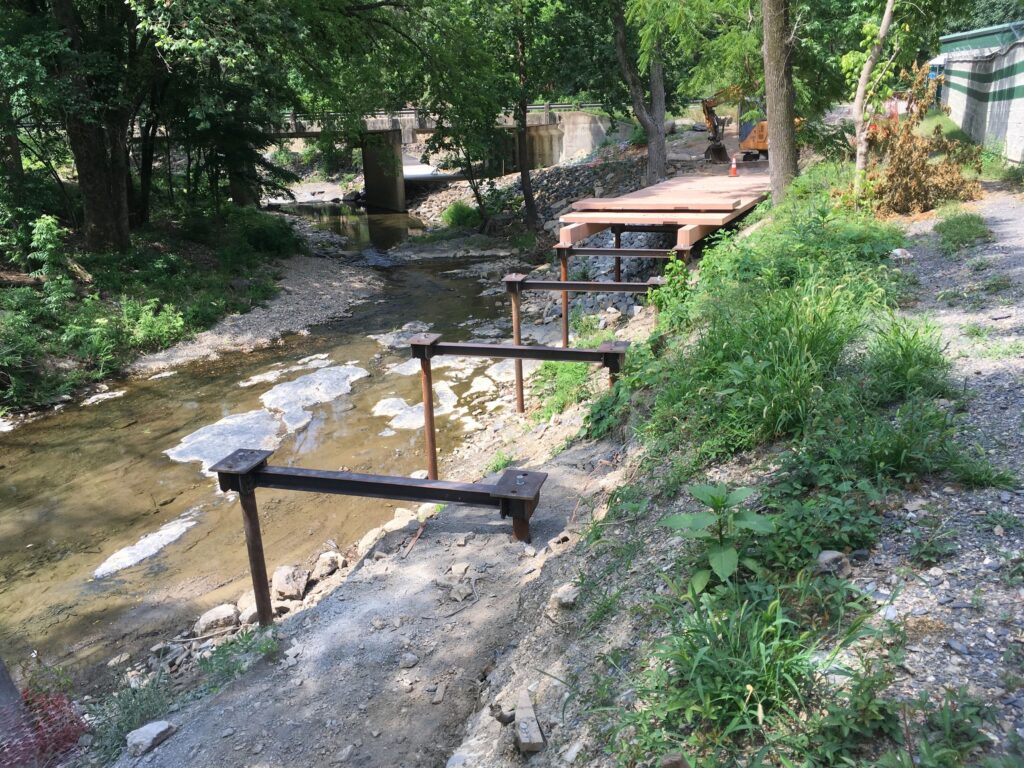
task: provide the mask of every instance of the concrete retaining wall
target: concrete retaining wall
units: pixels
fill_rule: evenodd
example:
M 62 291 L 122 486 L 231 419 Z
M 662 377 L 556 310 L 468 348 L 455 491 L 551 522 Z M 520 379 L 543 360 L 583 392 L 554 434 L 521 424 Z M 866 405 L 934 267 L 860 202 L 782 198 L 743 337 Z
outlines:
M 969 52 L 951 53 L 945 63 L 945 80 L 943 89 L 943 101 L 950 109 L 950 117 L 974 140 L 987 146 L 1002 146 L 1006 159 L 1019 163 L 1024 162 L 1024 41 L 1019 41 L 989 55 L 973 55 Z

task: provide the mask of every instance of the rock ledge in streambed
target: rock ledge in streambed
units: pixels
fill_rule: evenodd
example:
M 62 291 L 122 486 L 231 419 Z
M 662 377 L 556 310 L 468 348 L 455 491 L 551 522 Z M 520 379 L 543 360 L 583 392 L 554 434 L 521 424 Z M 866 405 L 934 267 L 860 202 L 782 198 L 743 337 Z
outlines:
M 197 517 L 200 508 L 193 508 L 177 518 L 163 525 L 156 531 L 142 536 L 136 543 L 117 551 L 107 558 L 93 573 L 93 578 L 100 579 L 137 564 L 161 551 L 165 547 L 178 539 L 198 522 Z
M 268 410 L 280 413 L 288 432 L 296 432 L 308 425 L 312 418 L 309 408 L 316 405 L 332 401 L 351 392 L 353 382 L 370 375 L 367 370 L 356 366 L 345 365 L 324 368 L 285 383 L 279 384 L 260 396 L 260 400 Z

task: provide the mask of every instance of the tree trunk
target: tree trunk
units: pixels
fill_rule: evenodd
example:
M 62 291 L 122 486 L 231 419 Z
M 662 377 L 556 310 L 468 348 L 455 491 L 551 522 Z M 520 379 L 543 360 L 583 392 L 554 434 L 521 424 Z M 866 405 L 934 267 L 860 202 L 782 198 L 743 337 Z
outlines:
M 763 55 L 767 111 L 769 155 L 769 171 L 773 202 L 780 203 L 790 182 L 798 174 L 795 121 L 795 97 L 792 73 L 792 31 L 789 16 L 789 0 L 762 0 L 763 30 Z
M 112 250 L 123 252 L 130 248 L 128 189 L 128 133 L 131 117 L 137 105 L 103 108 L 84 115 L 81 110 L 66 114 L 66 125 L 69 143 L 78 173 L 83 202 L 84 220 L 83 225 L 87 247 L 93 251 Z M 66 36 L 71 50 L 80 56 L 86 57 L 92 53 L 87 48 L 82 19 L 71 0 L 53 0 L 52 7 L 54 17 Z M 94 86 L 73 63 L 69 81 L 84 96 L 94 96 Z M 127 16 L 122 23 L 129 23 Z
M 132 217 L 134 225 L 142 225 L 148 223 L 150 218 L 150 205 L 153 175 L 153 169 L 155 154 L 155 147 L 158 124 L 156 119 L 152 118 L 141 126 L 139 166 L 139 189 Z
M 528 136 L 528 81 L 525 32 L 522 23 L 516 25 L 516 54 L 519 84 L 518 101 L 516 107 L 516 134 L 519 163 L 520 182 L 524 200 L 525 222 L 527 229 L 534 230 L 538 225 L 537 208 L 530 175 L 531 167 Z
M 867 56 L 858 81 L 853 108 L 856 152 L 856 171 L 854 185 L 855 196 L 860 198 L 868 163 L 868 121 L 865 115 L 869 85 L 872 73 L 880 57 L 893 19 L 895 0 L 887 0 L 878 34 Z
M 83 225 L 87 247 L 92 251 L 114 250 L 125 253 L 130 247 L 128 194 L 128 169 L 126 161 L 127 126 L 118 121 L 110 121 L 104 125 L 69 116 L 67 122 L 68 137 L 78 174 L 83 205 L 84 219 Z
M 652 184 L 662 180 L 666 173 L 666 158 L 664 125 L 665 109 L 664 68 L 657 56 L 652 57 L 650 68 L 651 105 L 645 101 L 645 91 L 628 45 L 624 7 L 620 2 L 614 6 L 612 16 L 616 56 L 629 92 L 634 113 L 644 130 L 648 140 L 648 156 L 647 183 Z
M 16 182 L 23 177 L 23 167 L 20 142 L 18 136 L 18 132 L 10 100 L 10 95 L 5 91 L 0 91 L 0 170 L 9 180 Z

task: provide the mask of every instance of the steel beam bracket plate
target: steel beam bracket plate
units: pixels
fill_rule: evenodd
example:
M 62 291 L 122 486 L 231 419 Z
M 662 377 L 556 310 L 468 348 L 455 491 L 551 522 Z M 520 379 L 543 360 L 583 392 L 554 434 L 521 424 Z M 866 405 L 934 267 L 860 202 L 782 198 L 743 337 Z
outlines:
M 218 474 L 219 487 L 223 491 L 240 491 L 239 477 L 249 475 L 265 466 L 273 451 L 250 449 L 238 449 L 212 466 L 210 470 Z
M 411 337 L 408 342 L 410 346 L 412 357 L 416 359 L 431 359 L 434 355 L 434 347 L 441 338 L 441 334 L 423 333 Z
M 626 353 L 629 347 L 629 342 L 621 341 L 608 341 L 599 345 L 598 350 L 604 354 L 603 364 L 611 373 L 619 373 L 624 363 Z
M 522 283 L 527 280 L 527 275 L 519 273 L 513 273 L 507 274 L 502 278 L 508 293 L 518 293 L 522 291 Z

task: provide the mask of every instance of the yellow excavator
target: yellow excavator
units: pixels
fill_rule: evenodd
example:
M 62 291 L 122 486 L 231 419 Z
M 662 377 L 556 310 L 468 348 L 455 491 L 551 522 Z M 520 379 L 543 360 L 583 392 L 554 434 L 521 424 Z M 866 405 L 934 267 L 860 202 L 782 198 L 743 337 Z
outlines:
M 705 152 L 705 158 L 712 162 L 725 163 L 731 162 L 731 158 L 723 141 L 727 118 L 719 117 L 714 109 L 724 98 L 733 101 L 742 101 L 734 89 L 728 88 L 720 91 L 710 98 L 702 100 L 702 108 L 707 129 L 709 145 Z M 741 122 L 740 127 L 740 149 L 743 153 L 743 160 L 750 161 L 768 157 L 768 131 L 766 119 L 755 122 Z

